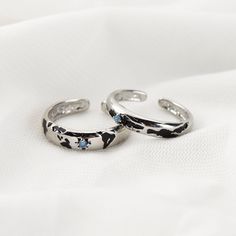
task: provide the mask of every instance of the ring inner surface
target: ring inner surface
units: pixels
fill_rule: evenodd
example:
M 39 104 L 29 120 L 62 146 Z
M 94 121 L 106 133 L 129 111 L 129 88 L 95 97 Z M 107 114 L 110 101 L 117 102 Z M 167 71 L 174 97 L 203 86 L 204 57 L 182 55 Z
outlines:
M 136 102 L 145 101 L 147 97 L 147 96 L 145 92 L 132 90 L 122 90 L 124 91 L 119 91 L 119 92 L 115 94 L 115 100 L 120 101 L 138 101 Z
M 59 103 L 53 106 L 48 113 L 48 118 L 53 122 L 59 119 L 68 115 L 83 111 L 87 110 L 89 107 L 89 101 L 85 99 L 81 99 L 77 100 L 71 100 Z
M 182 121 L 186 121 L 190 119 L 191 118 L 190 115 L 189 111 L 184 108 L 181 106 L 169 100 L 165 99 L 161 99 L 158 101 L 160 106 L 178 118 Z

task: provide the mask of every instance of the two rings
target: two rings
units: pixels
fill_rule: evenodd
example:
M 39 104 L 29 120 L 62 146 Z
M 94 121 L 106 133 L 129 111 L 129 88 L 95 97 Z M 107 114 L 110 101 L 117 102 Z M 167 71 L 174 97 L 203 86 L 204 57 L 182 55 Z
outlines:
M 135 90 L 116 90 L 110 94 L 107 98 L 101 105 L 103 111 L 112 117 L 116 124 L 112 127 L 104 130 L 82 131 L 68 129 L 60 126 L 55 123 L 58 119 L 68 115 L 87 110 L 89 107 L 89 101 L 85 99 L 81 99 L 69 100 L 58 103 L 46 110 L 42 121 L 43 131 L 48 140 L 52 141 L 54 144 L 65 147 L 69 149 L 82 150 L 86 150 L 105 149 L 116 144 L 126 139 L 130 132 L 129 130 L 142 134 L 160 138 L 173 138 L 185 134 L 190 131 L 193 123 L 193 119 L 191 113 L 183 106 L 175 102 L 165 99 L 160 99 L 159 104 L 160 106 L 175 116 L 180 121 L 176 122 L 164 122 L 153 119 L 148 119 L 132 112 L 119 103 L 125 101 L 136 101 L 140 102 L 146 100 L 147 96 L 146 92 Z

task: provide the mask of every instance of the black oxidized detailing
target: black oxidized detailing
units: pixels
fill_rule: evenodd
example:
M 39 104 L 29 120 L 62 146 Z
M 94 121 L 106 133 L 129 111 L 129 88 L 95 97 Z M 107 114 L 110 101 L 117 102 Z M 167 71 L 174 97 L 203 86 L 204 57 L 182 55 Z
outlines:
M 181 134 L 184 130 L 188 128 L 188 124 L 186 123 L 184 124 L 177 128 L 172 131 L 166 129 L 162 129 L 158 131 L 152 129 L 148 129 L 147 132 L 147 134 L 154 134 L 158 136 L 160 136 L 166 138 L 171 138 L 179 136 L 179 134 Z M 167 124 L 166 122 L 165 124 Z M 179 124 L 177 125 L 179 126 Z
M 125 116 L 122 117 L 122 123 L 123 125 L 128 127 L 129 128 L 133 129 L 140 130 L 144 129 L 144 126 L 141 124 L 139 123 L 141 123 L 139 119 L 135 118 L 134 117 L 125 115 Z
M 60 143 L 62 146 L 67 148 L 70 149 L 72 148 L 70 144 L 70 141 L 66 138 L 64 139 L 66 140 Z
M 44 133 L 46 136 L 47 130 L 48 132 L 47 126 L 47 122 L 44 118 L 42 124 Z
M 114 127 L 113 128 L 111 131 L 113 132 L 116 132 L 120 130 L 121 129 L 123 125 L 118 125 Z
M 42 123 L 44 130 L 45 136 L 47 133 L 47 138 L 56 144 L 70 149 L 82 150 L 93 149 L 101 149 L 101 148 L 105 149 L 110 146 L 117 143 L 116 137 L 118 141 L 122 139 L 117 136 L 121 135 L 124 140 L 128 134 L 120 123 L 123 118 L 123 114 L 117 114 L 112 110 L 108 111 L 112 117 L 115 116 L 114 119 L 118 124 L 113 127 L 105 130 L 88 132 L 82 132 L 74 130 L 66 129 L 56 124 L 50 120 L 50 116 L 46 115 L 47 118 L 44 118 Z M 58 117 L 52 116 L 53 120 Z
M 52 129 L 52 131 L 62 134 L 67 130 L 63 128 L 58 126 L 53 126 Z
M 185 124 L 178 128 L 173 131 L 176 133 L 181 133 L 186 129 L 188 128 L 188 123 L 185 123 Z
M 171 138 L 179 136 L 179 134 L 183 132 L 184 130 L 188 128 L 188 124 L 186 123 L 177 128 L 172 131 L 171 130 L 163 129 L 162 129 L 158 131 L 151 129 L 147 129 L 147 134 L 154 134 L 158 136 L 160 136 L 166 138 Z
M 112 117 L 116 115 L 116 112 L 114 110 L 110 109 L 109 112 L 109 113 Z
M 103 132 L 98 132 L 98 134 L 100 134 L 102 138 L 103 143 L 104 141 L 103 149 L 107 148 L 112 142 L 115 138 L 117 136 L 113 133 Z
M 62 145 L 64 147 L 71 149 L 72 148 L 70 144 L 70 142 L 66 137 L 64 140 L 64 137 L 59 135 L 57 135 L 58 141 L 59 139 L 60 145 Z
M 64 138 L 62 136 L 57 135 L 57 137 L 60 141 Z
M 88 133 L 77 132 L 67 131 L 66 129 L 54 124 L 50 121 L 48 123 L 44 118 L 42 124 L 44 131 L 45 136 L 46 134 L 49 130 L 55 134 L 55 137 L 57 141 L 53 140 L 62 146 L 67 148 L 70 149 L 74 148 L 75 149 L 85 150 L 87 149 L 93 144 L 92 141 L 93 138 L 100 138 L 103 144 L 102 148 L 105 149 L 109 146 L 110 146 L 116 137 L 117 132 L 123 127 L 122 125 L 118 125 L 111 129 L 112 130 L 105 131 L 101 131 Z
M 89 138 L 98 137 L 100 136 L 96 133 L 81 133 L 77 132 L 65 131 L 64 134 L 71 137 L 78 137 L 76 138 L 80 137 L 84 137 L 85 139 L 85 137 Z
M 177 137 L 178 135 L 174 133 L 172 132 L 174 131 L 166 130 L 167 129 L 162 129 L 158 131 L 152 130 L 153 129 L 148 129 L 147 132 L 147 134 L 153 134 L 160 137 L 166 138 L 170 138 Z
M 179 126 L 181 124 L 177 123 L 163 123 L 166 125 L 175 126 Z
M 156 135 L 157 137 L 170 138 L 176 137 L 180 135 L 182 132 L 188 128 L 188 123 L 181 124 L 179 123 L 162 123 L 151 121 L 145 119 L 139 118 L 125 114 L 126 115 L 120 114 L 119 113 L 120 119 L 120 123 L 129 129 L 133 130 L 139 133 L 145 133 L 151 135 Z M 117 116 L 118 115 L 115 111 L 111 109 L 109 113 L 113 118 Z M 171 126 L 171 129 L 165 128 L 164 127 L 167 126 Z

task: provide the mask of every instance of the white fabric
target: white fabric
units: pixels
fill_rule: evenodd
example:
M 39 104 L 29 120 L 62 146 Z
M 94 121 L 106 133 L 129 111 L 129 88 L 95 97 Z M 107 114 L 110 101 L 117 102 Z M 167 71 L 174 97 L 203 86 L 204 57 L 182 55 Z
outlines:
M 42 236 L 87 235 L 168 236 L 236 236 L 236 205 L 235 196 L 236 176 L 236 127 L 236 2 L 232 0 L 170 1 L 117 1 L 29 0 L 9 0 L 0 3 L 0 89 L 1 112 L 0 119 L 1 130 L 0 143 L 0 236 Z M 93 128 L 111 125 L 112 121 L 100 111 L 99 103 L 112 91 L 119 88 L 141 89 L 148 92 L 150 98 L 144 103 L 126 103 L 128 107 L 146 116 L 155 117 L 161 120 L 173 120 L 171 116 L 163 112 L 156 104 L 157 99 L 163 97 L 171 98 L 181 103 L 190 109 L 194 115 L 194 128 L 191 133 L 175 139 L 161 140 L 133 133 L 126 142 L 105 151 L 89 152 L 78 152 L 62 149 L 48 142 L 43 135 L 41 125 L 41 118 L 45 109 L 53 103 L 70 98 L 90 98 L 92 106 L 89 112 L 62 119 L 60 123 L 73 128 Z

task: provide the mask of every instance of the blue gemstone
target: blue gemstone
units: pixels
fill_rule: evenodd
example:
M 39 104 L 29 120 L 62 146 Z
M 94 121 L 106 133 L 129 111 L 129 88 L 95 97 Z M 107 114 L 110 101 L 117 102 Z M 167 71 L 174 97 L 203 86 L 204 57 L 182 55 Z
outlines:
M 121 121 L 121 115 L 119 114 L 115 114 L 117 115 L 113 116 L 113 118 L 116 123 L 120 123 Z
M 86 140 L 80 140 L 79 143 L 79 147 L 82 148 L 87 148 L 87 146 L 88 144 Z

